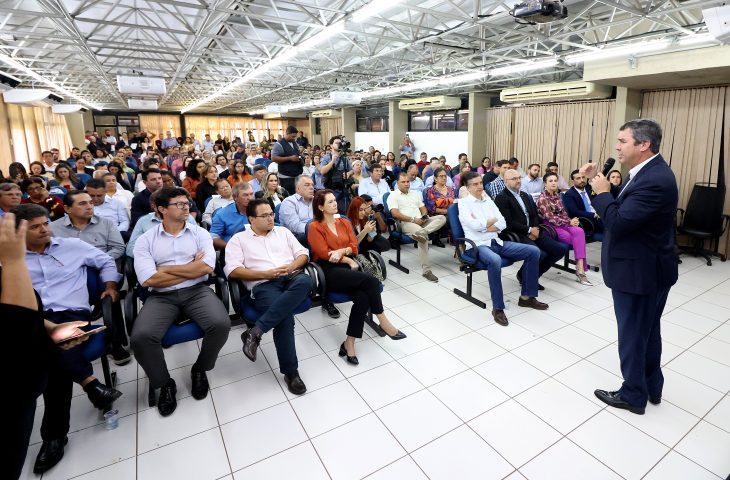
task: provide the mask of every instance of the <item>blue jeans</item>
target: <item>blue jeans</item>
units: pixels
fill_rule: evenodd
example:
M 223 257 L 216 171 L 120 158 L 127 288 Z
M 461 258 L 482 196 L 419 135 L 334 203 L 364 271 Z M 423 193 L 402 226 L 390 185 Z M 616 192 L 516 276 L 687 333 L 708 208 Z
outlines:
M 538 292 L 538 273 L 540 257 L 540 250 L 537 246 L 505 241 L 500 245 L 494 240 L 490 246 L 483 245 L 478 247 L 480 261 L 478 267 L 487 269 L 493 309 L 500 310 L 505 309 L 501 279 L 502 257 L 513 261 L 524 260 L 522 271 L 522 287 L 521 296 L 536 297 Z
M 280 279 L 268 281 L 257 285 L 253 288 L 254 305 L 257 310 L 263 313 L 255 325 L 265 333 L 273 328 L 273 336 L 280 368 L 281 374 L 291 374 L 297 371 L 298 367 L 294 335 L 294 319 L 293 312 L 307 297 L 311 288 L 311 278 L 305 274 L 300 274 L 290 279 Z

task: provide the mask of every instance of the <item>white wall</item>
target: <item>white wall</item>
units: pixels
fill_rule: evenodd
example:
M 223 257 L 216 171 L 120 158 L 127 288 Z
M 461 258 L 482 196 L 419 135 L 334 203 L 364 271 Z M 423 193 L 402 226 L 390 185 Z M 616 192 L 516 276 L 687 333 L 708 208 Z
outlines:
M 358 150 L 362 150 L 367 151 L 371 145 L 384 154 L 388 153 L 389 136 L 389 132 L 356 132 L 352 143 L 353 143 L 352 147 L 353 151 Z
M 455 132 L 408 132 L 411 140 L 416 149 L 414 157 L 418 162 L 420 153 L 425 151 L 428 155 L 428 158 L 434 157 L 445 156 L 449 165 L 453 167 L 458 163 L 458 157 L 459 153 L 467 153 L 468 149 L 468 131 L 457 131 Z M 395 152 L 397 159 L 399 152 Z M 473 164 L 474 159 L 469 159 Z

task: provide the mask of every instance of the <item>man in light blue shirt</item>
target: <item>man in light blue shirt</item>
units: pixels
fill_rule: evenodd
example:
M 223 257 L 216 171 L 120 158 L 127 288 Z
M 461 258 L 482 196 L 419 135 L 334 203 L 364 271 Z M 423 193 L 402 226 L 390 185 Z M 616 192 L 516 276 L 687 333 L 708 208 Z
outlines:
M 213 244 L 215 248 L 219 250 L 224 248 L 232 236 L 243 230 L 245 225 L 249 223 L 246 213 L 246 208 L 248 204 L 254 197 L 250 184 L 246 182 L 239 182 L 234 188 L 233 196 L 234 202 L 218 211 L 213 220 L 210 231 L 210 235 L 213 239 Z
M 264 165 L 255 165 L 252 172 L 254 177 L 249 184 L 252 189 L 254 194 L 262 190 L 262 183 L 268 171 Z
M 371 173 L 370 177 L 363 179 L 358 186 L 358 196 L 367 195 L 371 197 L 374 205 L 382 205 L 383 203 L 382 197 L 387 192 L 391 191 L 385 180 L 382 180 L 383 172 L 383 166 L 377 163 L 374 163 L 371 168 Z
M 180 146 L 176 138 L 172 137 L 171 131 L 167 131 L 166 134 L 166 138 L 162 139 L 161 146 L 164 151 L 168 148 L 172 147 L 176 147 Z
M 292 232 L 299 242 L 303 245 L 307 245 L 308 241 L 305 235 L 305 228 L 308 222 L 313 219 L 313 210 L 312 203 L 314 195 L 314 183 L 310 176 L 304 175 L 299 175 L 295 181 L 296 193 L 284 199 L 279 208 L 279 223 Z
M 415 164 L 411 164 L 408 168 L 407 173 L 410 184 L 409 191 L 415 192 L 422 195 L 425 188 L 425 184 L 418 176 L 418 166 Z
M 540 176 L 541 170 L 540 164 L 533 164 L 529 165 L 527 174 L 523 179 L 521 183 L 521 190 L 531 195 L 534 201 L 544 191 L 543 178 Z
M 206 372 L 213 369 L 219 352 L 227 340 L 230 327 L 230 319 L 224 306 L 205 282 L 215 267 L 215 253 L 210 235 L 205 229 L 188 223 L 190 204 L 189 195 L 185 189 L 164 187 L 156 197 L 156 208 L 163 221 L 139 237 L 134 248 L 134 267 L 140 285 L 152 290 L 136 319 L 131 341 L 137 360 L 148 376 L 150 389 L 160 388 L 160 395 L 156 405 L 161 416 L 171 415 L 177 407 L 175 381 L 171 378 L 166 365 L 161 340 L 173 322 L 181 316 L 192 319 L 205 332 L 199 355 L 191 370 L 192 387 L 191 392 L 194 399 L 203 400 L 207 395 L 209 388 Z
M 93 203 L 93 212 L 97 217 L 108 219 L 113 223 L 122 236 L 128 238 L 128 233 L 130 221 L 129 216 L 125 207 L 122 203 L 106 196 L 106 185 L 103 179 L 91 179 L 86 185 L 85 190 L 90 196 Z
M 162 223 L 162 220 L 156 210 L 155 200 L 160 190 L 158 190 L 150 195 L 150 204 L 153 210 L 153 211 L 140 218 L 133 229 L 126 247 L 126 256 L 132 258 L 134 257 L 134 247 L 138 238 L 149 230 Z M 190 215 L 186 221 L 192 225 L 196 225 L 196 221 Z

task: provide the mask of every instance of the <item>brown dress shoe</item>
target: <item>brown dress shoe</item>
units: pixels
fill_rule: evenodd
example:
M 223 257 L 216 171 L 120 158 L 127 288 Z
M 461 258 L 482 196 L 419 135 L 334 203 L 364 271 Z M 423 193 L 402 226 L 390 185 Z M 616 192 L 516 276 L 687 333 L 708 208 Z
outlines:
M 527 299 L 520 298 L 518 302 L 518 306 L 523 307 L 531 308 L 539 310 L 544 310 L 548 309 L 548 304 L 539 301 L 534 297 L 530 297 Z
M 492 313 L 494 319 L 496 323 L 502 326 L 507 326 L 509 323 L 507 318 L 503 310 L 493 310 Z

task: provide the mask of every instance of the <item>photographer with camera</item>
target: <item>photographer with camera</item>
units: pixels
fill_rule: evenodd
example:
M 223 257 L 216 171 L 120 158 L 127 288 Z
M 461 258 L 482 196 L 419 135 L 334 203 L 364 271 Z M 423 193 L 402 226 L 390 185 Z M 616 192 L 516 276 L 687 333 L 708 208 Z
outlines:
M 347 150 L 350 148 L 350 142 L 343 136 L 335 136 L 330 139 L 331 148 L 331 152 L 322 157 L 320 163 L 320 172 L 324 178 L 324 187 L 333 191 L 337 200 L 338 208 L 338 212 L 343 215 L 347 212 L 352 174 L 353 174 L 350 162 L 346 155 Z
M 278 175 L 281 187 L 289 192 L 295 191 L 295 178 L 303 173 L 303 159 L 300 155 L 298 146 L 295 141 L 298 131 L 297 127 L 289 126 L 286 131 L 286 135 L 272 146 L 271 156 L 271 160 L 277 164 L 278 168 Z

